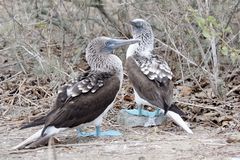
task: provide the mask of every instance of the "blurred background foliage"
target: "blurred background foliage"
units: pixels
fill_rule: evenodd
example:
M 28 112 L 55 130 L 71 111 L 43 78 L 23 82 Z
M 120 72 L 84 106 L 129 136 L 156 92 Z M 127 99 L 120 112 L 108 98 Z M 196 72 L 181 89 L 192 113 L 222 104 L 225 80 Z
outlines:
M 189 79 L 193 81 L 201 87 L 201 80 L 207 79 L 215 95 L 220 98 L 223 98 L 229 90 L 225 88 L 232 79 L 228 76 L 239 71 L 240 57 L 240 0 L 147 0 L 49 0 L 2 0 L 0 4 L 0 62 L 1 72 L 5 72 L 9 69 L 26 77 L 34 74 L 37 78 L 46 79 L 52 89 L 56 88 L 62 83 L 77 75 L 81 71 L 87 69 L 84 58 L 85 50 L 87 43 L 92 39 L 98 36 L 105 36 L 127 38 L 131 38 L 129 21 L 135 18 L 142 18 L 151 23 L 155 34 L 155 53 L 163 56 L 172 68 L 175 75 L 175 82 L 183 84 Z M 126 49 L 121 49 L 116 52 L 124 62 Z

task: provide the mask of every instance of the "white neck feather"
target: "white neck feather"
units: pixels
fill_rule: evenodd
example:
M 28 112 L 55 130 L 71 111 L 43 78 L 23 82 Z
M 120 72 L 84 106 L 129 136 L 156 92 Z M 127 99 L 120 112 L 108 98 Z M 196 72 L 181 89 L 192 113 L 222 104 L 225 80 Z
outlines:
M 152 31 L 151 31 L 137 35 L 133 35 L 134 40 L 135 39 L 137 39 L 142 40 L 138 43 L 130 45 L 127 51 L 127 53 L 126 57 L 128 58 L 129 56 L 133 56 L 135 54 L 140 54 L 138 55 L 147 57 L 151 56 L 152 52 L 154 48 L 154 36 Z
M 91 70 L 95 71 L 106 72 L 114 73 L 118 75 L 121 80 L 123 76 L 123 68 L 122 61 L 116 55 L 112 54 L 87 54 L 86 57 L 86 59 L 91 68 Z
M 153 53 L 151 53 L 153 49 L 153 45 L 152 47 L 150 46 L 144 49 L 145 50 L 140 50 L 139 48 L 139 44 L 133 44 L 129 46 L 127 52 L 126 56 L 127 58 L 134 55 L 134 54 L 138 54 L 142 56 L 148 57 Z

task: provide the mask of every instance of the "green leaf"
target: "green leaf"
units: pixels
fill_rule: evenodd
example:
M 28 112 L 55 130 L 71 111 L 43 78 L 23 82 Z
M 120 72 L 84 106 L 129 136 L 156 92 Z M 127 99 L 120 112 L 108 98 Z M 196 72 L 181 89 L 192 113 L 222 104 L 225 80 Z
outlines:
M 232 52 L 230 57 L 233 63 L 238 63 L 236 62 L 240 60 L 240 55 L 236 52 Z
M 44 22 L 40 22 L 36 24 L 35 23 L 35 27 L 41 29 L 46 29 L 47 28 L 47 24 Z
M 212 16 L 208 16 L 207 19 L 207 21 L 213 25 L 214 26 L 218 26 L 218 24 L 216 18 Z
M 225 31 L 223 32 L 228 33 L 232 33 L 232 30 L 230 26 L 229 26 L 223 30 Z
M 221 53 L 226 56 L 227 56 L 229 51 L 227 47 L 225 46 L 224 45 L 221 49 Z
M 206 27 L 206 20 L 204 18 L 200 17 L 196 17 L 196 21 L 200 28 L 203 29 L 204 27 L 205 25 Z
M 204 26 L 203 31 L 202 33 L 205 38 L 210 39 L 212 37 L 210 31 L 206 26 L 205 28 Z

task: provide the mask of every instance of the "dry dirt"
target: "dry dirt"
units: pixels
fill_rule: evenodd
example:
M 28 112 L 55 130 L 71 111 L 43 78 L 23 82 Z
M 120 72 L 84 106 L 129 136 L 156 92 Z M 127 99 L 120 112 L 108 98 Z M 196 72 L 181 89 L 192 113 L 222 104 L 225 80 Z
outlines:
M 187 114 L 186 119 L 193 130 L 194 134 L 190 135 L 183 131 L 180 127 L 176 126 L 169 120 L 161 126 L 148 128 L 139 127 L 135 128 L 128 128 L 124 126 L 119 126 L 116 122 L 116 115 L 121 108 L 130 108 L 134 106 L 133 97 L 131 90 L 125 81 L 122 92 L 119 96 L 114 109 L 110 111 L 103 124 L 103 129 L 115 129 L 119 130 L 124 134 L 121 137 L 101 138 L 88 137 L 77 139 L 75 130 L 73 129 L 57 135 L 57 137 L 60 141 L 56 144 L 52 146 L 41 147 L 36 149 L 14 150 L 9 149 L 16 145 L 28 137 L 39 129 L 39 127 L 32 128 L 23 130 L 19 130 L 19 125 L 29 117 L 38 115 L 44 112 L 48 112 L 50 104 L 54 101 L 55 93 L 49 89 L 47 96 L 38 95 L 40 99 L 31 99 L 31 106 L 22 100 L 33 98 L 32 96 L 38 88 L 48 87 L 48 83 L 39 87 L 28 85 L 29 78 L 25 85 L 20 85 L 19 89 L 20 93 L 16 92 L 14 87 L 7 90 L 3 90 L 1 97 L 4 103 L 0 104 L 0 143 L 0 160 L 16 160 L 20 159 L 31 160 L 63 160 L 67 159 L 72 160 L 82 159 L 80 160 L 105 159 L 122 160 L 122 159 L 145 160 L 161 159 L 162 160 L 178 160 L 182 159 L 201 160 L 240 160 L 240 149 L 239 106 L 240 98 L 238 94 L 234 94 L 228 98 L 226 103 L 220 102 L 216 99 L 212 100 L 197 94 L 201 94 L 201 92 L 180 96 L 182 92 L 174 95 L 183 102 L 178 102 Z M 6 81 L 6 86 L 12 86 L 24 81 L 20 78 L 12 81 Z M 13 90 L 15 94 L 9 94 Z M 31 93 L 26 92 L 31 90 Z
M 0 115 L 0 160 L 15 160 L 19 159 L 32 160 L 64 160 L 68 158 L 70 160 L 84 159 L 88 160 L 97 159 L 104 159 L 123 160 L 121 159 L 148 160 L 158 159 L 165 160 L 178 160 L 182 159 L 205 160 L 240 160 L 240 133 L 239 120 L 240 114 L 239 110 L 240 98 L 238 91 L 231 96 L 229 96 L 226 102 L 221 102 L 216 99 L 211 99 L 201 92 L 197 92 L 190 90 L 182 89 L 176 86 L 178 90 L 185 90 L 175 94 L 175 98 L 182 101 L 177 101 L 180 106 L 187 114 L 186 119 L 193 130 L 194 134 L 190 135 L 184 132 L 180 127 L 176 126 L 170 121 L 158 127 L 144 128 L 128 128 L 123 126 L 119 126 L 116 122 L 116 115 L 121 108 L 129 108 L 134 107 L 134 103 L 131 89 L 125 80 L 122 92 L 119 96 L 114 109 L 110 111 L 103 124 L 103 129 L 116 129 L 122 132 L 124 136 L 111 138 L 82 138 L 78 140 L 74 129 L 67 131 L 56 136 L 61 141 L 51 147 L 42 147 L 35 149 L 29 149 L 17 151 L 9 149 L 16 145 L 38 130 L 38 127 L 23 130 L 19 130 L 19 125 L 29 117 L 36 116 L 44 112 L 48 112 L 51 105 L 54 101 L 56 96 L 55 89 L 49 89 L 49 82 L 45 82 L 44 78 L 39 86 L 31 83 L 37 78 L 35 77 L 26 78 L 24 74 L 16 78 L 12 78 L 14 74 L 2 71 L 3 78 L 10 74 L 10 80 L 6 79 L 2 81 L 1 92 Z M 236 80 L 236 83 L 240 82 Z
M 200 76 L 200 87 L 191 80 L 188 82 L 190 87 L 183 86 L 176 84 L 175 88 L 180 91 L 175 93 L 175 98 L 180 106 L 187 114 L 187 120 L 193 129 L 194 134 L 190 135 L 186 133 L 179 127 L 168 123 L 158 127 L 144 128 L 127 128 L 123 126 L 118 126 L 111 114 L 108 117 L 104 124 L 104 130 L 109 128 L 120 130 L 124 135 L 120 137 L 102 138 L 96 138 L 90 137 L 77 139 L 75 130 L 73 129 L 57 135 L 60 140 L 60 142 L 52 146 L 41 147 L 36 149 L 12 150 L 10 148 L 16 145 L 38 130 L 39 127 L 22 130 L 18 129 L 20 123 L 28 117 L 35 116 L 48 111 L 52 103 L 58 87 L 63 83 L 69 80 L 69 78 L 59 77 L 58 70 L 51 72 L 43 77 L 38 75 L 40 68 L 39 63 L 20 48 L 15 47 L 21 44 L 25 44 L 31 38 L 35 40 L 36 26 L 29 25 L 32 29 L 33 37 L 24 36 L 29 33 L 28 27 L 26 27 L 25 33 L 19 33 L 18 37 L 27 37 L 20 43 L 16 43 L 13 35 L 8 37 L 5 45 L 5 40 L 0 39 L 0 50 L 0 142 L 0 160 L 17 160 L 21 159 L 26 160 L 81 160 L 104 159 L 121 160 L 125 159 L 142 160 L 186 160 L 240 160 L 240 88 L 240 73 L 239 69 L 233 70 L 224 78 L 227 84 L 226 88 L 229 94 L 226 100 L 222 102 L 215 98 L 211 97 L 210 83 Z M 126 85 L 124 89 L 124 96 L 121 95 L 120 100 L 115 107 L 115 113 L 121 108 L 123 104 L 130 108 L 134 106 L 131 88 Z M 69 75 L 73 69 L 78 71 L 79 67 L 77 63 L 71 68 L 67 70 Z M 70 55 L 65 55 L 70 57 L 77 50 L 69 45 L 72 51 Z M 36 47 L 44 51 L 48 49 L 40 46 L 37 42 Z M 53 54 L 61 52 L 59 48 L 55 51 L 57 47 L 53 48 Z M 7 10 L 1 9 L 0 14 L 5 16 Z M 46 68 L 50 67 L 52 64 L 48 61 Z M 26 68 L 27 74 L 21 67 Z M 17 60 L 22 55 L 21 61 Z M 39 40 L 45 43 L 45 39 Z M 41 28 L 38 33 L 42 33 Z M 66 53 L 68 48 L 64 48 Z M 81 66 L 80 69 L 86 69 Z M 48 28 L 45 32 L 48 33 Z M 9 4 L 9 11 L 11 6 Z M 7 19 L 6 22 L 11 21 Z
M 163 131 L 165 126 L 146 128 L 125 128 L 121 126 L 110 127 L 120 130 L 124 135 L 120 137 L 108 138 L 94 138 L 92 137 L 82 138 L 77 141 L 76 135 L 74 129 L 65 132 L 58 135 L 60 142 L 52 147 L 43 147 L 35 149 L 29 149 L 17 151 L 8 149 L 19 143 L 34 132 L 39 129 L 38 127 L 30 129 L 20 130 L 11 127 L 11 123 L 2 122 L 0 136 L 1 145 L 0 150 L 0 159 L 8 160 L 9 159 L 13 160 L 17 159 L 36 160 L 53 159 L 62 160 L 69 159 L 73 160 L 80 159 L 111 159 L 115 160 L 130 159 L 148 160 L 157 159 L 165 160 L 188 159 L 201 160 L 199 159 L 214 160 L 236 160 L 233 158 L 240 158 L 240 138 L 239 140 L 240 133 L 235 131 L 226 133 L 221 131 L 218 129 L 203 127 L 197 127 L 193 130 L 194 134 L 193 135 L 189 135 L 176 126 L 172 126 L 171 131 Z

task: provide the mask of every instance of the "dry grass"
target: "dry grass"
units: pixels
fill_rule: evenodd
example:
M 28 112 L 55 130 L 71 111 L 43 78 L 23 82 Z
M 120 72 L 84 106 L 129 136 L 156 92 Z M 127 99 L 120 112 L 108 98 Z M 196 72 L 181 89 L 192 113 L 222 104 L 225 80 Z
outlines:
M 152 0 L 148 1 L 142 0 L 123 1 L 95 0 L 90 1 L 82 0 L 54 0 L 48 1 L 40 0 L 2 0 L 0 4 L 0 115 L 1 127 L 9 127 L 13 129 L 23 121 L 48 112 L 54 101 L 58 87 L 77 75 L 88 67 L 84 59 L 85 48 L 89 40 L 95 37 L 104 35 L 114 37 L 130 37 L 128 21 L 135 18 L 144 18 L 152 24 L 156 38 L 155 44 L 157 53 L 162 55 L 170 65 L 175 75 L 175 100 L 184 110 L 187 114 L 186 118 L 191 124 L 192 128 L 199 126 L 217 128 L 224 132 L 240 131 L 240 107 L 240 72 L 239 68 L 240 62 L 240 50 L 239 46 L 240 38 L 240 15 L 239 0 L 204 1 L 200 0 L 195 1 L 185 0 L 168 1 L 164 0 L 158 1 Z M 116 120 L 116 115 L 120 109 L 134 107 L 133 97 L 131 87 L 125 78 L 123 89 L 114 108 L 109 113 L 104 125 L 118 127 Z M 126 49 L 116 51 L 124 62 Z M 173 124 L 169 123 L 161 129 L 168 131 L 174 129 Z M 211 30 L 205 30 L 211 25 Z

